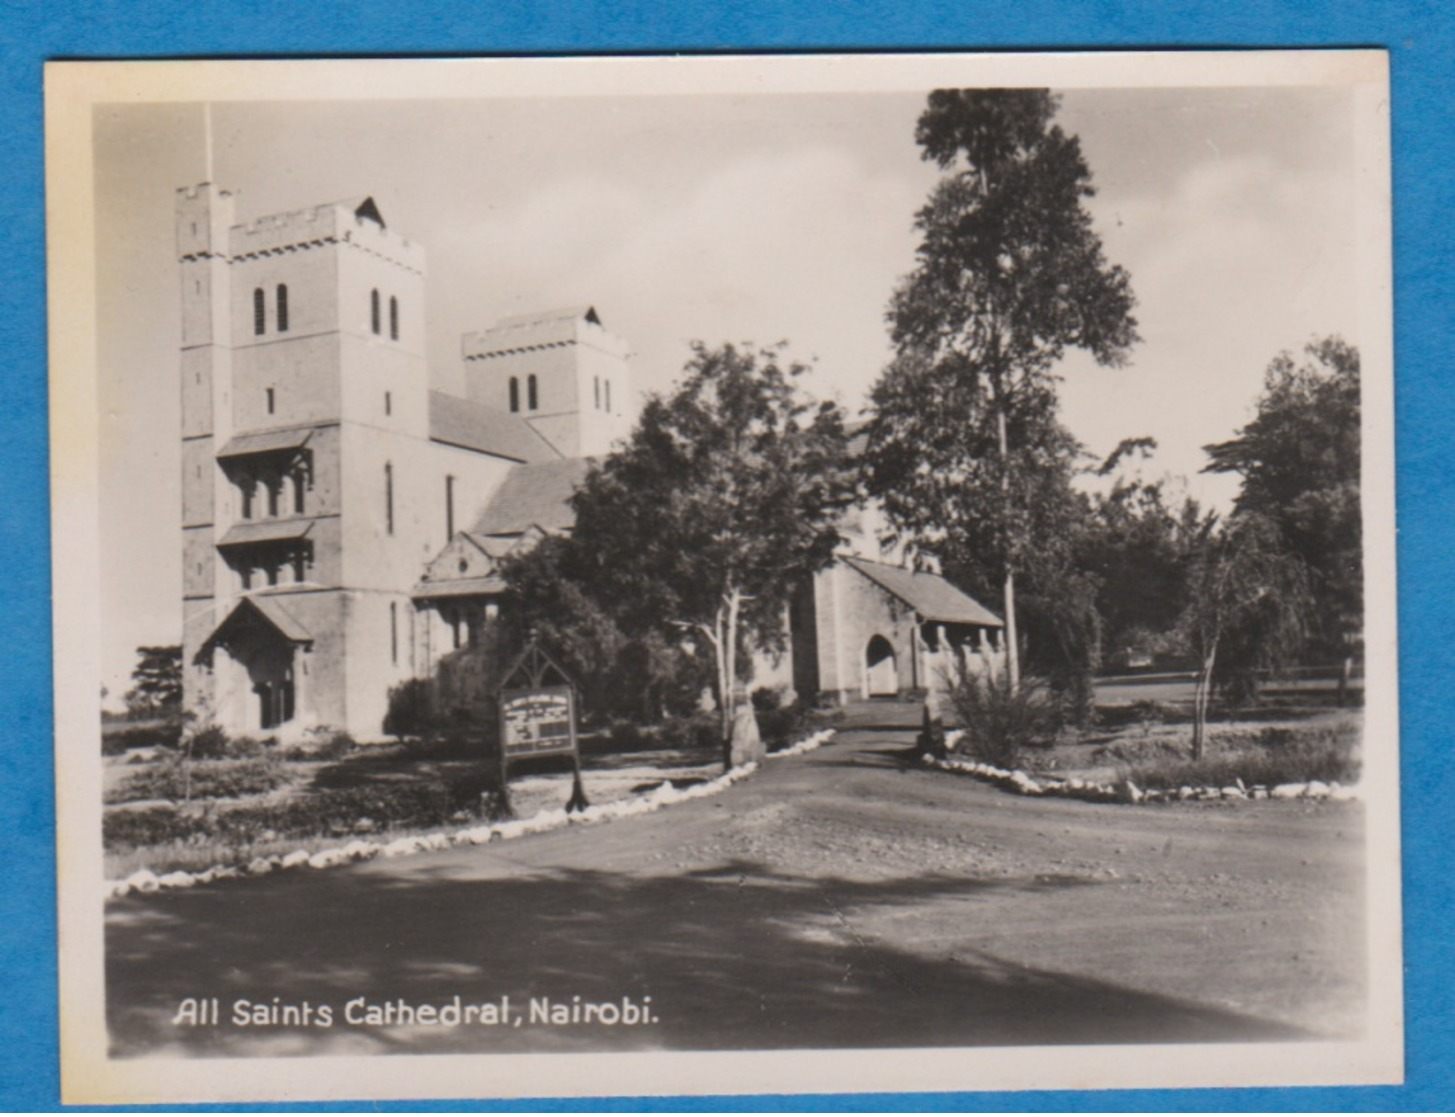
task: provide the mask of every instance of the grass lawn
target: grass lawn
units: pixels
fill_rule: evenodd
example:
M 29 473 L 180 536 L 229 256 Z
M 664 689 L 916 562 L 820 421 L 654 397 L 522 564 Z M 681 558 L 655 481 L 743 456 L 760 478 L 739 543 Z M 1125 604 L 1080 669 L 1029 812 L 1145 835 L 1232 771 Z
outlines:
M 167 752 L 139 761 L 114 755 L 105 759 L 103 828 L 106 879 L 120 879 L 143 867 L 158 873 L 179 869 L 194 871 L 302 850 L 315 852 L 359 835 L 386 839 L 484 819 L 497 812 L 495 762 L 457 750 L 439 750 L 411 742 L 361 747 L 341 758 L 325 760 L 271 753 L 236 759 L 194 760 L 187 766 Z M 671 780 L 680 786 L 709 779 L 722 771 L 717 749 L 643 747 L 633 751 L 614 750 L 605 741 L 583 739 L 583 784 L 592 803 L 616 801 Z M 571 793 L 572 773 L 568 758 L 541 758 L 511 766 L 510 795 L 515 816 L 523 818 L 565 804 Z

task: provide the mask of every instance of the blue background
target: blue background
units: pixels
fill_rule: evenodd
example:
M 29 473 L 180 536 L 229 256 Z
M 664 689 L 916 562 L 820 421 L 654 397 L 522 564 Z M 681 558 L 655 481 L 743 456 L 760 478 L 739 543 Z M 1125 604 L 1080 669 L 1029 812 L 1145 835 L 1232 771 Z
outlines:
M 1455 538 L 1454 473 L 1445 466 L 1455 400 L 1444 374 L 1455 342 L 1450 287 L 1455 235 L 1455 9 L 1434 0 L 1380 3 L 1345 0 L 1225 0 L 1221 3 L 1027 0 L 902 0 L 882 8 L 859 0 L 739 0 L 729 8 L 674 0 L 616 4 L 585 0 L 490 5 L 462 0 L 287 3 L 283 0 L 7 3 L 0 7 L 0 106 L 6 139 L 0 175 L 0 310 L 11 354 L 0 373 L 0 425 L 6 514 L 0 522 L 0 617 L 5 625 L 0 694 L 0 1107 L 46 1110 L 59 1106 L 56 969 L 43 197 L 42 64 L 51 59 L 94 58 L 801 50 L 1048 49 L 1139 47 L 1383 47 L 1391 51 L 1393 111 L 1404 874 L 1408 1030 L 1406 1086 L 1383 1088 L 833 1096 L 595 1103 L 602 1109 L 853 1109 L 1450 1110 L 1455 1107 L 1455 971 L 1448 928 L 1455 883 L 1445 852 L 1455 846 L 1455 778 L 1448 760 L 1455 597 L 1448 589 Z M 567 1101 L 538 1107 L 574 1110 L 587 1103 Z M 460 1108 L 458 1103 L 391 1108 Z

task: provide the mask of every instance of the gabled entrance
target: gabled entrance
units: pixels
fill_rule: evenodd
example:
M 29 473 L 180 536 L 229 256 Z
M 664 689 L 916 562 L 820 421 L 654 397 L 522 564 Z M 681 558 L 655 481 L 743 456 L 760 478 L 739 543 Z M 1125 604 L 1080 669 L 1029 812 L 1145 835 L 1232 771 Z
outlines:
M 306 671 L 301 655 L 312 645 L 312 637 L 282 604 L 268 597 L 243 598 L 217 627 L 199 651 L 196 659 L 214 669 L 219 721 L 261 732 L 273 731 L 293 721 L 299 709 L 299 684 Z

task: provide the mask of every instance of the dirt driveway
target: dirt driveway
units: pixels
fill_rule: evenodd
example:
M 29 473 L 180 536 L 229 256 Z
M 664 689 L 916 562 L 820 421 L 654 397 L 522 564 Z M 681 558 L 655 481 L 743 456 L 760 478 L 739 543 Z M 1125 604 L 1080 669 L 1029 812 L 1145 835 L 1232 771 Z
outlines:
M 1356 1034 L 1363 1005 L 1363 813 L 1359 803 L 1203 803 L 1134 808 L 1012 797 L 968 779 L 904 764 L 908 733 L 858 728 L 811 755 L 777 761 L 725 793 L 628 821 L 319 872 L 301 870 L 185 891 L 124 898 L 108 906 L 108 1017 L 116 1055 L 658 1049 L 717 1049 L 1160 1042 L 1310 1038 Z M 502 1023 L 460 1025 L 361 1022 L 387 1003 L 445 1006 L 494 1005 Z M 571 1007 L 629 1004 L 647 1013 L 637 1025 L 573 1019 Z M 218 1024 L 172 1023 L 187 998 L 217 998 Z M 271 1010 L 308 1003 L 308 1024 L 271 1023 Z

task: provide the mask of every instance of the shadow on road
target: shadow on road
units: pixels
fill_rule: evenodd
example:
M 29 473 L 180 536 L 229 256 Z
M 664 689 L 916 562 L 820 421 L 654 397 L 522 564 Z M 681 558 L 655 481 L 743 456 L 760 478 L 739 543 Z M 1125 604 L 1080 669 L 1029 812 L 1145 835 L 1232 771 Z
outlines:
M 1304 1038 L 1303 1032 L 1246 1016 L 1061 973 L 1024 968 L 976 951 L 916 953 L 861 935 L 855 917 L 867 911 L 899 913 L 911 944 L 916 904 L 962 902 L 967 928 L 986 916 L 981 902 L 992 890 L 1066 888 L 1074 883 L 1046 878 L 1013 881 L 929 875 L 880 881 L 774 876 L 755 863 L 735 860 L 696 874 L 647 876 L 588 871 L 525 871 L 502 878 L 505 854 L 492 859 L 448 858 L 408 866 L 380 863 L 315 875 L 305 871 L 191 891 L 125 899 L 113 905 L 108 931 L 108 1015 L 114 1054 L 309 1054 L 331 1049 L 345 1031 L 355 1051 L 702 1050 L 1237 1041 Z M 426 1029 L 225 1027 L 233 1000 L 331 1003 L 337 1015 L 351 997 L 443 1003 L 458 994 L 467 1002 L 497 1001 L 503 993 L 523 1009 L 531 997 L 603 1001 L 650 997 L 661 1022 L 653 1025 Z M 183 997 L 220 997 L 224 1027 L 187 1029 L 169 1023 Z

